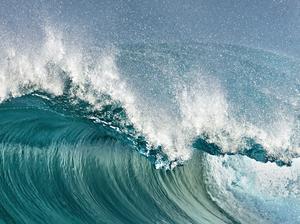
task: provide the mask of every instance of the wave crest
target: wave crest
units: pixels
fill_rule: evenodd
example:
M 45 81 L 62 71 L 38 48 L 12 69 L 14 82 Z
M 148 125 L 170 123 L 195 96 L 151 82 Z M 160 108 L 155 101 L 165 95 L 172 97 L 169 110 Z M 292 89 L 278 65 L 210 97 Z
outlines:
M 274 161 L 280 164 L 291 164 L 291 159 L 299 156 L 299 140 L 297 111 L 293 109 L 296 101 L 290 101 L 296 93 L 290 93 L 285 101 L 281 92 L 274 97 L 269 91 L 276 89 L 268 80 L 257 76 L 263 72 L 268 78 L 270 72 L 276 72 L 274 68 L 267 67 L 263 62 L 274 66 L 271 62 L 267 62 L 272 56 L 274 61 L 278 60 L 274 55 L 233 46 L 225 46 L 200 44 L 196 46 L 188 45 L 183 48 L 179 46 L 127 46 L 121 46 L 100 52 L 80 49 L 66 43 L 61 34 L 47 30 L 44 43 L 40 48 L 26 51 L 12 48 L 3 50 L 0 73 L 0 100 L 4 101 L 13 97 L 40 92 L 42 96 L 58 98 L 78 108 L 76 113 L 81 114 L 125 135 L 142 154 L 152 157 L 157 167 L 173 167 L 190 158 L 194 148 L 200 148 L 212 154 L 242 154 L 263 162 Z M 253 69 L 254 78 L 249 76 L 250 80 L 243 79 L 243 83 L 235 83 L 234 78 L 224 76 L 224 64 L 229 66 L 229 63 L 237 63 L 234 72 L 242 72 Z M 259 52 L 262 55 L 260 65 L 255 58 Z M 211 63 L 215 63 L 216 72 L 209 69 Z M 227 79 L 233 79 L 232 83 L 228 83 Z

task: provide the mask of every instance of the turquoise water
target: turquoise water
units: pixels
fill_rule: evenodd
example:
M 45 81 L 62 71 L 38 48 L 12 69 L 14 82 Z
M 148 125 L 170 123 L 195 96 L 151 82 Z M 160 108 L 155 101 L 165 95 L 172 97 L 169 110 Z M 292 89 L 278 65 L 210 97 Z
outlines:
M 41 49 L 21 52 L 11 49 L 2 55 L 5 60 L 1 61 L 0 103 L 0 220 L 4 223 L 250 223 L 299 223 L 300 202 L 299 175 L 299 107 L 300 81 L 298 77 L 300 69 L 298 60 L 270 52 L 238 46 L 200 43 L 119 45 L 106 50 L 85 52 L 65 44 L 50 34 Z

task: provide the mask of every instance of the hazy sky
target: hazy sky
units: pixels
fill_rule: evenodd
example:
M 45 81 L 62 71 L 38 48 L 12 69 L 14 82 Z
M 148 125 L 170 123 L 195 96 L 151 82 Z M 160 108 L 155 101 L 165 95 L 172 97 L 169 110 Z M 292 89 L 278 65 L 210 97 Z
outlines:
M 60 27 L 64 30 L 79 35 L 87 35 L 99 41 L 119 42 L 162 41 L 210 41 L 249 45 L 256 47 L 282 51 L 289 54 L 300 56 L 300 0 L 198 0 L 171 0 L 167 1 L 159 0 L 144 1 L 130 0 L 123 1 L 115 0 L 100 0 L 96 1 L 80 0 L 50 1 L 24 1 L 0 0 L 0 17 L 3 27 L 12 30 L 16 34 L 32 34 L 44 25 L 45 21 L 50 21 L 51 25 Z

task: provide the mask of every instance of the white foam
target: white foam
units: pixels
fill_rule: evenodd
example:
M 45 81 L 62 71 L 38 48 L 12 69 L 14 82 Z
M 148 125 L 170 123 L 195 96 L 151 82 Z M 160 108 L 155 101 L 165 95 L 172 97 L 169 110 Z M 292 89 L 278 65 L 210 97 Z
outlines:
M 207 181 L 208 191 L 213 200 L 223 209 L 236 219 L 245 223 L 276 223 L 295 223 L 299 221 L 299 215 L 300 208 L 298 203 L 300 198 L 299 178 L 300 176 L 299 170 L 300 164 L 300 159 L 294 159 L 292 167 L 279 167 L 272 163 L 260 163 L 245 157 L 231 157 L 227 156 L 223 157 L 219 157 L 207 156 L 205 177 Z
M 188 160 L 192 154 L 192 142 L 195 137 L 205 133 L 209 135 L 209 141 L 219 145 L 224 152 L 236 152 L 245 144 L 243 138 L 248 137 L 254 139 L 266 149 L 270 155 L 278 156 L 285 160 L 300 152 L 295 135 L 296 125 L 295 119 L 289 115 L 284 116 L 284 111 L 278 111 L 278 120 L 267 127 L 273 127 L 266 130 L 258 127 L 254 124 L 247 121 L 236 118 L 233 110 L 227 99 L 226 90 L 217 78 L 207 74 L 203 71 L 197 70 L 190 72 L 188 82 L 184 82 L 180 75 L 176 76 L 171 68 L 162 67 L 163 75 L 169 75 L 170 82 L 166 84 L 172 93 L 167 105 L 151 103 L 144 98 L 142 93 L 127 84 L 115 62 L 116 49 L 111 48 L 101 52 L 92 54 L 80 46 L 77 42 L 75 47 L 62 33 L 48 27 L 45 31 L 43 45 L 38 45 L 33 48 L 15 48 L 10 44 L 4 44 L 1 50 L 0 73 L 0 102 L 10 97 L 20 96 L 36 90 L 43 90 L 57 96 L 63 94 L 66 79 L 72 80 L 73 86 L 72 92 L 74 96 L 87 101 L 97 109 L 104 105 L 99 100 L 103 93 L 110 95 L 113 100 L 121 102 L 126 110 L 128 117 L 138 131 L 142 133 L 153 146 L 163 146 L 165 152 L 171 160 Z M 160 101 L 159 96 L 153 96 L 153 101 Z M 151 82 L 146 85 L 151 89 Z M 289 153 L 281 150 L 286 149 Z M 157 82 L 162 81 L 158 78 Z

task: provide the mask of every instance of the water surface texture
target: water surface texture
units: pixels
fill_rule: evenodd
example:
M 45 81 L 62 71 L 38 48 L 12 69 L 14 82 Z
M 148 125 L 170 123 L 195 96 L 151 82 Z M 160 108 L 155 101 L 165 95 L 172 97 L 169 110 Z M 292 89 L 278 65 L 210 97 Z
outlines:
M 104 2 L 56 2 L 48 3 L 39 1 L 33 3 L 31 11 L 29 3 L 2 3 L 3 18 L 0 53 L 0 223 L 179 223 L 300 223 L 300 110 L 300 67 L 297 48 L 285 45 L 296 36 L 296 30 L 291 31 L 292 24 L 287 23 L 286 32 L 291 39 L 286 38 L 277 27 L 278 35 L 263 47 L 274 30 L 259 32 L 265 25 L 257 25 L 257 37 L 266 35 L 258 40 L 247 34 L 242 37 L 231 30 L 224 31 L 224 38 L 218 38 L 222 33 L 219 17 L 215 14 L 216 30 L 210 30 L 212 21 L 195 22 L 195 18 L 202 18 L 214 8 L 223 15 L 228 14 L 228 24 L 238 14 L 245 13 L 241 23 L 251 20 L 243 10 L 243 4 L 226 1 L 220 5 L 186 2 L 176 18 L 173 11 L 181 6 L 176 0 L 173 4 L 164 1 L 160 10 L 158 2 L 139 4 L 134 1 L 108 3 Z M 259 5 L 267 10 L 274 9 L 273 14 L 263 17 L 266 21 L 282 13 L 282 20 L 289 21 L 286 12 L 296 13 L 298 7 L 290 8 L 295 2 L 274 2 L 270 5 L 262 0 Z M 253 2 L 244 1 L 250 11 L 256 9 Z M 167 7 L 167 12 L 158 20 L 154 19 Z M 195 24 L 195 31 L 187 32 L 193 20 Z M 199 36 L 199 25 L 208 28 Z M 250 31 L 251 27 L 243 29 L 240 23 L 237 30 Z M 263 12 L 258 11 L 254 18 L 259 18 Z M 173 30 L 185 26 L 178 34 Z M 226 11 L 231 4 L 233 11 Z M 170 21 L 164 29 L 164 21 Z M 88 20 L 90 13 L 96 15 Z M 187 15 L 187 11 L 191 12 L 191 18 Z M 175 16 L 168 20 L 167 15 Z M 19 18 L 25 13 L 27 17 Z

